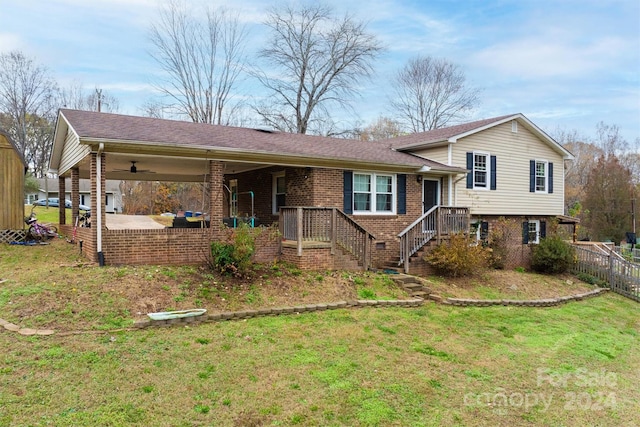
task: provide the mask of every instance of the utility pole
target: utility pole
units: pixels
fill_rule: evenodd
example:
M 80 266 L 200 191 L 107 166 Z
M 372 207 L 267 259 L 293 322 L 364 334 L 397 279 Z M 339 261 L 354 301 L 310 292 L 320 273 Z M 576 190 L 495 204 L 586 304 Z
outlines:
M 636 232 L 636 224 L 635 207 L 635 203 L 636 199 L 632 197 L 631 201 L 631 205 L 632 223 L 632 230 L 635 235 Z
M 101 112 L 101 99 L 102 89 L 97 89 L 96 87 L 97 103 L 97 112 Z

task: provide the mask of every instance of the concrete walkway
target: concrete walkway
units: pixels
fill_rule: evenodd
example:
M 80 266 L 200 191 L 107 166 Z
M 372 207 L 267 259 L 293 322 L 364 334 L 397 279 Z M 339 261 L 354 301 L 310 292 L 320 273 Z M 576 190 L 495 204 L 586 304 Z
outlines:
M 107 214 L 106 215 L 106 227 L 111 230 L 134 229 L 161 229 L 166 228 L 162 225 L 147 216 L 141 215 Z

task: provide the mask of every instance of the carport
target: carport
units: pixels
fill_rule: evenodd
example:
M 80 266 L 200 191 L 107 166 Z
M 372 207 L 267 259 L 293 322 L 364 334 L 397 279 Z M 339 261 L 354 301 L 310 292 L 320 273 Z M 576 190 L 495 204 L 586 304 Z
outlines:
M 71 236 L 78 212 L 79 178 L 89 178 L 91 183 L 92 228 L 77 228 L 77 241 L 83 240 L 82 251 L 90 259 L 101 264 L 178 264 L 202 263 L 211 241 L 223 238 L 223 219 L 230 214 L 228 186 L 224 181 L 226 173 L 231 178 L 235 175 L 271 167 L 267 152 L 262 160 L 236 147 L 237 137 L 246 142 L 254 135 L 262 132 L 249 129 L 234 128 L 235 134 L 211 131 L 216 130 L 227 131 L 225 127 L 211 125 L 63 109 L 59 112 L 49 170 L 58 175 L 59 193 L 65 194 L 65 177 L 71 177 L 72 222 L 68 225 L 62 208 L 59 219 L 62 232 Z M 208 199 L 204 201 L 206 213 L 210 220 L 208 228 L 166 228 L 149 219 L 106 216 L 104 202 L 104 187 L 106 179 L 138 181 L 197 182 L 207 188 Z M 262 182 L 262 190 L 270 189 L 271 183 Z

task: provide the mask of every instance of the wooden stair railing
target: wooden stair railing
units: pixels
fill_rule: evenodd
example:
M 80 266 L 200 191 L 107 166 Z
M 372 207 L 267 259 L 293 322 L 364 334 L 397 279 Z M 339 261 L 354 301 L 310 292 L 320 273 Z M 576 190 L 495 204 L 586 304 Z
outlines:
M 400 254 L 398 265 L 404 265 L 405 274 L 409 272 L 409 259 L 432 239 L 436 238 L 438 243 L 446 236 L 456 233 L 464 232 L 468 232 L 470 222 L 469 209 L 462 207 L 434 206 L 417 219 L 400 233 L 398 235 L 400 242 Z
M 281 214 L 280 229 L 283 239 L 297 241 L 298 256 L 302 255 L 304 241 L 327 242 L 331 244 L 331 253 L 335 254 L 336 245 L 355 257 L 365 270 L 370 268 L 372 256 L 371 242 L 375 237 L 355 221 L 338 208 L 308 207 L 283 207 L 279 210 Z

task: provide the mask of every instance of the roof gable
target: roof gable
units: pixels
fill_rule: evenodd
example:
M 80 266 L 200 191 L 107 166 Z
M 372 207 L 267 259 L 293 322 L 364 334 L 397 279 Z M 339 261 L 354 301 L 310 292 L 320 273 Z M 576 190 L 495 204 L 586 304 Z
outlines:
M 28 169 L 27 164 L 24 158 L 13 140 L 10 135 L 6 132 L 0 129 L 0 140 L 5 140 L 9 147 L 12 148 L 15 153 L 17 157 L 22 163 L 25 169 L 25 174 L 27 170 Z
M 536 137 L 559 153 L 566 159 L 573 159 L 573 155 L 549 136 L 521 113 L 485 119 L 463 124 L 400 137 L 392 139 L 392 146 L 399 151 L 408 152 L 452 143 L 456 143 L 460 139 L 469 136 L 514 120 L 532 132 Z

